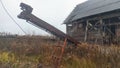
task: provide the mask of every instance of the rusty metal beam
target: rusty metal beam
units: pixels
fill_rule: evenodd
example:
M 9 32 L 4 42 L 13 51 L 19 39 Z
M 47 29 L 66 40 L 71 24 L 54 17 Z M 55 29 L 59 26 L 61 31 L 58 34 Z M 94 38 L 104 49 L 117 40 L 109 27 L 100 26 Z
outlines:
M 55 27 L 47 23 L 48 23 L 38 18 L 38 17 L 36 17 L 35 15 L 31 14 L 31 12 L 29 12 L 29 10 L 31 11 L 32 8 L 30 6 L 24 5 L 22 7 L 23 8 L 23 11 L 20 13 L 20 15 L 18 15 L 18 18 L 26 20 L 26 21 L 28 21 L 33 24 L 32 25 L 34 25 L 40 28 L 43 28 L 46 31 L 56 36 L 57 37 L 61 38 L 61 39 L 65 39 L 66 37 L 68 41 L 73 43 L 76 44 L 76 45 L 80 43 L 78 41 L 66 34 L 60 30 L 56 28 Z M 26 8 L 26 7 L 28 7 Z M 28 9 L 30 9 L 28 10 Z

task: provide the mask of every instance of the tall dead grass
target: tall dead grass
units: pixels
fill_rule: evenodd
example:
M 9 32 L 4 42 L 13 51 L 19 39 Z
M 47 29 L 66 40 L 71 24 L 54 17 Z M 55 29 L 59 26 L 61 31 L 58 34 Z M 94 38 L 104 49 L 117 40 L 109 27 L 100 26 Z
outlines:
M 52 53 L 56 45 L 61 45 L 63 44 L 58 44 L 59 41 L 54 40 L 49 37 L 33 36 L 17 36 L 19 37 L 6 39 L 4 38 L 0 39 L 0 66 L 1 66 L 0 68 L 5 68 L 6 66 L 10 68 L 37 68 L 37 64 L 39 63 L 43 65 L 43 66 L 54 66 L 53 62 L 51 61 L 54 59 L 51 59 Z M 115 45 L 109 46 L 105 46 L 93 45 L 85 43 L 78 45 L 78 47 L 74 47 L 70 45 L 67 46 L 61 62 L 61 68 L 119 68 L 120 66 L 120 47 L 118 46 L 113 46 Z M 59 55 L 60 54 L 56 52 L 56 54 L 57 54 Z M 63 43 L 62 40 L 61 42 Z M 54 67 L 50 67 L 52 68 Z

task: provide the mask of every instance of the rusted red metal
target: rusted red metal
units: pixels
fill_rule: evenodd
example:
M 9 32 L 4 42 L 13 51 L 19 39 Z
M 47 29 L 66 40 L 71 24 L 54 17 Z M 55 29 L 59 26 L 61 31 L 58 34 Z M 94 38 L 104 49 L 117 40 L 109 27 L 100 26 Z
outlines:
M 61 64 L 61 60 L 62 60 L 65 49 L 65 48 L 67 45 L 67 37 L 64 41 L 64 43 L 63 43 L 61 47 L 61 45 L 58 41 L 58 43 L 55 47 L 53 51 L 52 56 L 51 58 L 54 64 L 55 68 L 59 68 Z

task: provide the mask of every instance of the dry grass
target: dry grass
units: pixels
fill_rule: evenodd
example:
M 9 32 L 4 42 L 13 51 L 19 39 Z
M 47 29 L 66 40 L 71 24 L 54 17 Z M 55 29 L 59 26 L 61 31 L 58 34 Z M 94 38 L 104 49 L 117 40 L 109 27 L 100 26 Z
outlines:
M 71 50 L 71 55 L 69 52 L 69 55 L 71 58 L 72 61 L 73 59 L 72 64 L 69 64 L 68 66 L 71 65 L 73 64 L 74 65 L 72 66 L 78 66 L 74 68 L 119 68 L 120 66 L 120 47 L 116 46 L 104 46 L 92 45 L 88 44 L 90 45 L 84 43 L 84 44 L 79 45 L 76 49 Z M 76 62 L 78 62 L 78 64 L 76 65 Z M 72 68 L 73 68 L 75 67 L 70 67 Z M 69 67 L 65 67 L 68 68 L 69 68 Z
M 56 42 L 58 41 L 53 40 L 51 41 L 50 37 L 32 36 L 21 36 L 23 37 L 9 38 L 0 38 L 0 68 L 37 68 L 38 63 L 40 63 L 45 66 L 49 66 L 54 66 L 54 62 L 51 61 L 54 59 L 51 59 L 52 53 L 54 49 L 55 45 L 61 45 Z M 118 46 L 113 46 L 115 45 L 109 46 L 104 46 L 92 45 L 84 43 L 82 44 L 81 44 L 77 47 L 76 48 L 71 46 L 66 47 L 65 52 L 63 58 L 61 62 L 61 68 L 120 68 L 120 47 Z M 50 67 L 52 68 L 54 67 Z

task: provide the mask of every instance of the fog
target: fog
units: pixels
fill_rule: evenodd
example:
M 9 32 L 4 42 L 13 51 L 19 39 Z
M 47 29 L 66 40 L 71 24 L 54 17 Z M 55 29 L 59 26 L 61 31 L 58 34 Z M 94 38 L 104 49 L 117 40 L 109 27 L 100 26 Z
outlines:
M 67 17 L 77 4 L 79 4 L 87 0 L 2 0 L 3 3 L 5 7 L 9 13 L 15 20 L 24 30 L 27 34 L 45 35 L 48 35 L 48 33 L 42 30 L 37 28 L 32 25 L 27 23 L 25 20 L 19 19 L 18 20 L 17 16 L 21 11 L 19 5 L 22 2 L 28 4 L 34 8 L 32 9 L 34 9 L 32 13 L 41 19 L 45 21 L 59 29 L 64 32 L 66 32 L 66 29 L 65 24 L 62 24 L 66 17 Z M 24 35 L 24 34 L 20 29 L 11 19 L 6 13 L 3 8 L 1 4 L 0 5 L 0 22 L 1 20 L 0 25 L 0 32 L 4 32 L 8 33 L 17 34 Z

